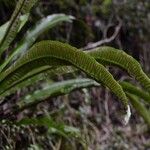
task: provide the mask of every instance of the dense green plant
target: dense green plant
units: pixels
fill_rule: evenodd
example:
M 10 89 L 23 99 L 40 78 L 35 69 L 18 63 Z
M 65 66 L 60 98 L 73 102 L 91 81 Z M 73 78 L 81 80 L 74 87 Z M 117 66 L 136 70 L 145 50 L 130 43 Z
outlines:
M 124 69 L 138 81 L 150 93 L 150 81 L 149 77 L 145 74 L 137 61 L 132 57 L 127 54 L 121 50 L 117 50 L 113 48 L 109 47 L 100 47 L 96 49 L 86 52 L 66 44 L 56 41 L 44 41 L 37 43 L 33 45 L 39 35 L 51 27 L 63 21 L 71 21 L 73 17 L 60 14 L 55 16 L 53 19 L 42 21 L 43 24 L 38 24 L 34 29 L 30 29 L 27 33 L 27 35 L 23 38 L 19 44 L 3 62 L 1 57 L 0 72 L 0 95 L 2 99 L 1 104 L 6 103 L 5 95 L 12 93 L 16 89 L 29 85 L 36 81 L 43 79 L 43 74 L 47 73 L 48 75 L 57 73 L 61 69 L 64 74 L 78 70 L 78 69 L 84 72 L 91 78 L 97 81 L 89 80 L 80 80 L 77 83 L 75 80 L 66 82 L 58 83 L 55 85 L 49 85 L 50 87 L 45 87 L 40 91 L 35 91 L 33 94 L 25 96 L 19 104 L 18 103 L 19 109 L 16 111 L 20 111 L 44 100 L 48 96 L 55 96 L 68 93 L 73 90 L 79 88 L 90 86 L 99 86 L 98 82 L 109 88 L 118 98 L 122 103 L 124 107 L 125 117 L 125 124 L 127 123 L 130 116 L 130 109 L 129 105 L 128 98 L 131 99 L 131 103 L 133 106 L 140 114 L 145 120 L 149 124 L 148 110 L 143 106 L 141 106 L 139 101 L 134 99 L 131 93 L 143 99 L 149 103 L 149 93 L 146 93 L 138 89 L 134 86 L 127 83 L 121 83 L 115 80 L 111 73 L 103 66 L 110 65 L 117 66 Z M 16 8 L 11 18 L 4 34 L 1 39 L 0 44 L 0 54 L 1 56 L 10 45 L 23 25 L 21 25 L 21 15 L 26 15 L 30 10 L 37 0 L 20 0 L 17 4 Z M 31 103 L 26 103 L 27 98 Z M 0 29 L 5 30 L 2 26 Z M 18 60 L 15 59 L 21 56 Z M 34 101 L 38 99 L 40 101 Z M 51 22 L 49 25 L 49 20 Z

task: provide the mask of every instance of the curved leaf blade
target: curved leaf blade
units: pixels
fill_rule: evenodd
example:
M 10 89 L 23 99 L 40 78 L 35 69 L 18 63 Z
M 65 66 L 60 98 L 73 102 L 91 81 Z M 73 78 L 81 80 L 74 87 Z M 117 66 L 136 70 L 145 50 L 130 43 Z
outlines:
M 125 53 L 124 51 L 113 48 L 112 47 L 104 46 L 105 47 L 101 47 L 88 52 L 87 53 L 91 56 L 93 57 L 99 62 L 106 65 L 112 65 L 119 66 L 119 67 L 124 69 L 127 70 L 128 73 L 137 79 L 145 88 L 147 90 L 150 92 L 150 79 L 143 71 L 139 63 L 131 56 Z
M 34 92 L 25 96 L 26 97 L 22 98 L 18 104 L 19 107 L 21 107 L 25 105 L 29 105 L 28 106 L 32 105 L 42 102 L 47 98 L 52 96 L 53 97 L 55 96 L 67 94 L 74 90 L 87 87 L 95 86 L 99 86 L 99 85 L 96 81 L 89 79 L 71 79 L 71 80 L 59 82 L 57 83 L 53 83 L 49 85 L 44 85 L 43 89 L 37 90 Z
M 20 55 L 21 55 L 32 46 L 32 45 L 41 34 L 54 27 L 57 25 L 58 25 L 63 22 L 73 22 L 71 21 L 75 18 L 73 16 L 69 16 L 64 14 L 52 14 L 54 15 L 50 15 L 45 18 L 44 18 L 37 22 L 35 26 L 27 31 L 26 36 L 25 34 L 24 38 L 13 51 L 12 53 L 0 67 L 0 71 L 2 71 L 11 61 L 16 60 L 16 58 L 20 57 Z
M 37 1 L 38 0 L 19 0 L 13 13 L 10 20 L 9 24 L 3 37 L 0 43 L 0 56 L 5 50 L 6 49 L 7 49 L 16 36 L 18 30 L 19 30 L 21 22 L 20 16 L 23 14 L 25 14 L 29 13 L 30 10 Z
M 1 94 L 12 87 L 13 86 L 18 82 L 21 82 L 21 78 L 31 71 L 31 70 L 36 69 L 43 66 L 49 66 L 68 65 L 72 65 L 80 69 L 99 82 L 100 82 L 106 86 L 114 93 L 115 93 L 122 102 L 124 105 L 126 111 L 128 108 L 128 100 L 121 86 L 115 80 L 111 74 L 106 70 L 104 66 L 96 62 L 96 60 L 83 52 L 69 45 L 54 41 L 44 41 L 34 45 L 30 50 L 11 67 L 1 74 L 0 83 L 0 92 Z

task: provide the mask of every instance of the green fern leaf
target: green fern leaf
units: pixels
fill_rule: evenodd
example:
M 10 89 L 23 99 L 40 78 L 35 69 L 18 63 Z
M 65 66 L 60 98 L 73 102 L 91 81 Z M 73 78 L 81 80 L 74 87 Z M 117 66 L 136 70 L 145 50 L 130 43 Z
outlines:
M 46 80 L 52 78 L 53 78 L 59 75 L 71 73 L 71 75 L 73 71 L 77 71 L 77 69 L 73 67 L 70 66 L 58 67 L 59 66 L 51 68 L 47 66 L 45 67 L 39 68 L 36 72 L 32 71 L 31 73 L 26 76 L 28 77 L 24 77 L 24 81 L 23 79 L 22 81 L 17 83 L 17 84 L 5 92 L 1 95 L 3 97 L 7 96 L 24 87 L 25 87 L 33 85 L 38 82 L 42 80 Z M 36 73 L 37 71 L 37 75 Z
M 42 19 L 36 23 L 36 25 L 27 31 L 23 39 L 19 42 L 18 46 L 14 49 L 13 50 L 12 52 L 0 67 L 0 72 L 11 62 L 12 62 L 18 58 L 25 53 L 25 51 L 29 49 L 37 39 L 40 35 L 49 29 L 65 21 L 67 22 L 71 22 L 74 18 L 73 16 L 69 16 L 64 14 L 52 14 L 54 15 L 50 15 L 45 18 Z
M 38 0 L 19 0 L 16 6 L 14 13 L 13 13 L 11 18 L 10 21 L 9 25 L 2 40 L 1 39 L 0 48 L 0 56 L 4 51 L 4 50 L 8 48 L 8 47 L 15 37 L 20 26 L 21 21 L 20 18 L 21 15 L 24 14 L 28 13 L 32 7 L 36 2 Z
M 89 55 L 93 57 L 99 62 L 106 65 L 113 65 L 118 66 L 128 71 L 128 73 L 134 77 L 150 92 L 150 80 L 148 76 L 144 73 L 139 63 L 131 56 L 125 53 L 124 51 L 118 50 L 114 48 L 105 46 L 106 47 L 101 47 L 91 51 L 87 52 Z
M 124 91 L 136 96 L 143 99 L 145 102 L 150 104 L 150 97 L 149 93 L 148 93 L 144 91 L 139 88 L 136 87 L 130 83 L 123 81 L 124 82 L 119 82 L 122 87 L 123 87 Z
M 44 84 L 42 89 L 34 91 L 33 93 L 30 93 L 24 97 L 17 103 L 18 108 L 17 111 L 15 106 L 15 111 L 18 112 L 20 112 L 24 110 L 24 109 L 28 109 L 40 103 L 51 99 L 47 97 L 53 97 L 61 95 L 68 94 L 72 91 L 77 89 L 90 87 L 93 86 L 99 86 L 101 85 L 91 79 L 87 79 L 85 78 L 83 79 L 74 79 L 60 82 L 56 83 L 48 84 Z M 130 102 L 132 103 L 135 108 L 140 114 L 143 118 L 145 120 L 148 120 L 144 118 L 148 115 L 144 116 L 145 113 L 139 112 L 142 111 L 137 109 L 141 106 L 143 110 L 144 105 L 142 105 L 138 98 L 142 98 L 147 102 L 150 100 L 149 95 L 143 91 L 139 89 L 138 89 L 129 83 L 127 82 L 120 82 L 120 83 L 123 87 L 123 88 L 128 95 L 132 95 L 132 97 L 138 96 L 137 100 L 132 100 L 134 99 L 129 97 Z M 137 105 L 140 105 L 138 108 Z M 146 109 L 145 111 L 147 111 Z M 147 122 L 149 121 L 145 121 Z
M 2 39 L 5 35 L 5 33 L 8 27 L 10 22 L 9 21 L 4 24 L 0 26 L 0 36 L 1 34 L 0 39 L 0 43 Z M 20 15 L 20 19 L 21 23 L 19 29 L 16 31 L 19 32 L 20 31 L 27 21 L 29 16 L 30 15 L 26 14 L 21 16 Z
M 72 65 L 80 69 L 99 82 L 100 82 L 106 86 L 113 92 L 117 95 L 124 105 L 126 111 L 128 108 L 128 100 L 122 88 L 109 72 L 106 70 L 104 66 L 96 62 L 96 60 L 83 52 L 75 48 L 68 45 L 69 44 L 64 44 L 59 42 L 51 41 L 43 41 L 33 46 L 28 53 L 27 53 L 21 58 L 12 66 L 2 73 L 0 77 L 0 94 L 1 94 L 12 87 L 19 82 L 29 73 L 34 69 L 38 69 L 40 67 L 45 66 Z
M 37 90 L 34 92 L 27 95 L 18 102 L 17 104 L 22 111 L 23 108 L 27 108 L 33 105 L 36 105 L 40 103 L 45 101 L 47 99 L 45 98 L 52 97 L 67 94 L 68 94 L 74 90 L 78 89 L 85 88 L 93 86 L 101 86 L 96 81 L 89 79 L 71 79 L 66 81 L 58 82 L 46 85 L 43 85 L 43 88 L 41 90 Z

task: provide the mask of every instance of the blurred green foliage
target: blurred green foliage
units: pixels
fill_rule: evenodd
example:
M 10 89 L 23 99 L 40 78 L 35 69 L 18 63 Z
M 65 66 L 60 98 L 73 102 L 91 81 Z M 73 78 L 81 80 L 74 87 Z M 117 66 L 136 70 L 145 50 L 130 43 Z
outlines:
M 36 22 L 44 17 L 54 13 L 63 13 L 75 16 L 78 19 L 71 24 L 66 23 L 51 30 L 40 36 L 38 40 L 45 39 L 53 39 L 67 42 L 79 48 L 84 46 L 91 42 L 95 42 L 105 38 L 105 29 L 106 31 L 106 36 L 110 37 L 114 31 L 114 28 L 118 25 L 118 21 L 121 20 L 123 24 L 118 37 L 107 45 L 112 45 L 116 47 L 121 47 L 124 49 L 130 49 L 134 57 L 139 58 L 141 47 L 145 42 L 149 42 L 150 36 L 150 4 L 149 0 L 121 0 L 57 0 L 41 0 L 37 6 L 33 10 L 28 23 L 25 28 L 18 37 L 17 36 L 16 42 L 20 41 L 20 35 L 23 37 L 25 34 L 25 29 L 30 27 Z M 80 126 L 79 132 L 83 133 L 83 139 L 86 139 L 91 147 L 103 148 L 103 144 L 105 149 L 120 149 L 134 149 L 132 148 L 142 149 L 146 148 L 146 144 L 139 144 L 134 141 L 136 135 L 143 138 L 143 134 L 147 131 L 142 131 L 142 133 L 136 133 L 131 129 L 136 130 L 134 125 L 123 132 L 118 129 L 112 134 L 113 127 L 108 126 L 102 123 L 106 122 L 109 116 L 103 117 L 109 113 L 113 123 L 117 125 L 117 121 L 113 117 L 113 106 L 107 113 L 107 103 L 102 100 L 106 98 L 107 102 L 110 98 L 106 91 L 101 88 L 101 95 L 98 90 L 92 89 L 92 92 L 86 89 L 85 90 L 76 92 L 69 95 L 71 98 L 71 102 L 68 102 L 68 94 L 63 99 L 63 103 L 61 98 L 54 99 L 50 102 L 31 110 L 26 114 L 30 117 L 31 116 L 45 115 L 45 109 L 49 109 L 51 114 L 58 121 L 53 124 L 59 128 L 62 124 L 64 128 L 64 123 L 60 123 L 63 117 L 65 124 L 69 124 L 71 126 Z M 7 136 L 0 141 L 7 146 L 1 149 L 12 149 L 20 144 L 20 146 L 25 145 L 25 147 L 31 150 L 40 149 L 53 149 L 58 147 L 59 143 L 63 143 L 61 149 L 77 149 L 82 147 L 79 143 L 79 141 L 61 139 L 57 136 L 53 136 L 49 135 L 48 130 L 42 127 L 38 127 L 36 128 L 32 126 L 32 118 L 28 120 L 29 126 L 20 130 L 21 127 L 4 127 L 0 127 L 0 133 L 6 132 Z M 0 0 L 0 17 L 1 15 L 0 25 L 9 19 L 15 6 L 17 0 Z M 41 82 L 33 87 L 21 90 L 21 94 L 41 88 Z M 135 106 L 143 108 L 143 106 L 133 97 L 132 101 Z M 141 121 L 139 117 L 133 116 L 132 120 L 137 123 Z M 104 143 L 98 140 L 110 134 L 110 138 L 103 139 Z M 90 121 L 91 119 L 98 126 L 94 126 Z M 39 120 L 33 119 L 34 123 L 38 124 Z M 65 129 L 61 127 L 61 131 L 66 134 Z M 49 120 L 44 120 L 48 127 Z M 147 114 L 145 120 L 149 120 L 149 116 Z M 112 106 L 112 103 L 108 102 L 108 106 Z M 92 103 L 90 94 L 92 94 L 93 99 Z M 129 131 L 131 135 L 125 135 Z M 15 96 L 11 95 L 12 101 Z M 20 90 L 16 95 L 20 95 Z M 40 125 L 44 125 L 41 120 Z M 98 133 L 102 137 L 98 138 Z M 108 131 L 104 129 L 108 127 Z M 106 131 L 106 135 L 102 133 Z M 131 143 L 132 147 L 128 147 Z M 65 77 L 60 77 L 60 80 Z M 23 148 L 18 146 L 18 149 Z M 148 114 L 150 112 L 144 111 Z M 10 97 L 6 98 L 10 100 Z M 101 107 L 105 105 L 105 108 Z M 148 137 L 147 133 L 145 137 Z M 98 130 L 100 126 L 100 131 Z M 69 106 L 73 106 L 73 108 Z

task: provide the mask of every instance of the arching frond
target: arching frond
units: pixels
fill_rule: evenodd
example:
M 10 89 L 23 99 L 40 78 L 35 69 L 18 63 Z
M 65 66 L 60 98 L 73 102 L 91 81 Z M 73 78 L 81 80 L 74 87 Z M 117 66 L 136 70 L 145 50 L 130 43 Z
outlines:
M 3 53 L 6 48 L 8 48 L 8 47 L 15 37 L 20 26 L 21 21 L 20 18 L 21 15 L 24 14 L 28 13 L 33 6 L 36 2 L 38 0 L 19 0 L 14 11 L 12 15 L 7 29 L 3 38 L 0 43 L 0 56 Z
M 124 82 L 126 81 L 122 82 L 119 82 L 122 87 L 123 87 L 124 91 L 136 96 L 143 99 L 145 102 L 150 104 L 150 97 L 149 93 L 146 92 L 139 88 L 138 88 L 130 83 L 128 82 Z
M 50 15 L 45 18 L 42 19 L 36 23 L 34 27 L 30 28 L 26 33 L 23 39 L 19 42 L 17 47 L 16 48 L 12 50 L 12 52 L 0 67 L 0 72 L 6 69 L 5 67 L 11 62 L 12 62 L 18 58 L 25 53 L 25 51 L 29 49 L 41 34 L 42 34 L 46 31 L 59 24 L 66 21 L 67 22 L 71 22 L 74 18 L 73 16 L 69 16 L 64 14 L 52 14 L 54 15 Z
M 54 41 L 44 41 L 34 45 L 29 51 L 12 66 L 2 73 L 0 77 L 0 94 L 1 94 L 16 84 L 16 83 L 21 82 L 24 77 L 34 69 L 38 69 L 39 67 L 46 66 L 68 65 L 72 65 L 80 69 L 86 73 L 97 81 L 108 87 L 111 91 L 117 95 L 124 105 L 126 111 L 128 108 L 128 101 L 126 96 L 122 88 L 109 72 L 106 70 L 104 66 L 100 64 L 93 58 L 81 51 L 69 45 Z
M 97 61 L 103 64 L 109 65 L 113 65 L 118 66 L 128 71 L 128 73 L 134 77 L 150 92 L 150 80 L 148 76 L 144 73 L 139 63 L 131 56 L 127 54 L 123 51 L 115 49 L 115 48 L 104 46 L 91 51 L 87 52 L 90 56 L 94 57 Z

